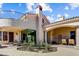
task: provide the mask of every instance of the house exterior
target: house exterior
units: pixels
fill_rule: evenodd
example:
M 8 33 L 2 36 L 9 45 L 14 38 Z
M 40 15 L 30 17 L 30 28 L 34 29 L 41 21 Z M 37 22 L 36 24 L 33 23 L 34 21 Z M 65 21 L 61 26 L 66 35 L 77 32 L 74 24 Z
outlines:
M 19 20 L 11 19 L 0 19 L 0 42 L 3 43 L 17 42 L 23 41 L 24 40 L 28 38 L 26 37 L 34 37 L 35 40 L 37 44 L 42 43 L 44 39 L 44 35 L 43 30 L 44 32 L 43 27 L 43 26 L 49 24 L 49 22 L 46 17 L 46 16 L 42 14 L 42 9 L 41 8 L 43 7 L 39 6 L 36 8 L 36 13 L 35 14 L 31 13 L 26 14 L 22 16 Z M 25 30 L 26 32 L 28 31 L 32 32 L 30 34 L 28 33 L 24 33 Z
M 59 21 L 52 23 L 49 22 L 45 15 L 42 14 L 42 8 L 43 7 L 39 6 L 36 8 L 36 12 L 35 14 L 31 13 L 26 14 L 22 16 L 19 20 L 11 19 L 0 19 L 0 42 L 3 43 L 18 42 L 20 42 L 28 38 L 29 37 L 35 39 L 34 42 L 35 40 L 36 44 L 40 44 L 38 43 L 42 44 L 44 42 L 51 44 L 62 44 L 63 41 L 66 41 L 66 45 L 69 45 L 70 40 L 72 43 L 73 41 L 73 45 L 79 46 L 79 17 L 76 17 L 68 19 L 64 19 L 64 17 L 59 18 L 62 20 L 60 21 Z M 26 34 L 25 31 L 27 32 L 28 31 L 30 32 Z

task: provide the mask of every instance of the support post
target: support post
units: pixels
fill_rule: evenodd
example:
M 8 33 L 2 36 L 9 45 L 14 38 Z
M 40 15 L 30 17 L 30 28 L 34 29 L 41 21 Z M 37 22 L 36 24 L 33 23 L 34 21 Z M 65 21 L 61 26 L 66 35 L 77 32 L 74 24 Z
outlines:
M 7 32 L 7 40 L 8 38 L 7 43 L 9 43 L 9 32 Z
M 45 31 L 45 49 L 47 50 L 48 43 L 47 42 L 47 31 Z
M 77 27 L 76 30 L 76 46 L 79 46 L 79 27 Z
M 2 36 L 1 34 L 2 42 L 3 44 L 3 30 L 2 32 Z
M 79 26 L 77 26 L 76 29 L 76 49 L 79 49 Z
M 52 38 L 53 40 L 52 34 L 53 32 L 51 30 L 50 36 L 51 34 L 50 43 L 51 45 L 52 43 Z

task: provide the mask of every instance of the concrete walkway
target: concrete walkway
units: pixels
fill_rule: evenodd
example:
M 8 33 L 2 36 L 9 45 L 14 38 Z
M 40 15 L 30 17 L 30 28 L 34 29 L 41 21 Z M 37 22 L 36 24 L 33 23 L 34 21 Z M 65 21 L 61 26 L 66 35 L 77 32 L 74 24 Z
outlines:
M 79 50 L 75 48 L 72 46 L 63 46 L 59 45 L 61 46 L 54 45 L 53 46 L 58 48 L 58 51 L 57 52 L 43 53 L 39 52 L 41 53 L 32 52 L 28 51 L 20 51 L 16 49 L 17 47 L 16 46 L 4 48 L 0 48 L 0 55 L 4 55 L 13 56 L 79 56 Z

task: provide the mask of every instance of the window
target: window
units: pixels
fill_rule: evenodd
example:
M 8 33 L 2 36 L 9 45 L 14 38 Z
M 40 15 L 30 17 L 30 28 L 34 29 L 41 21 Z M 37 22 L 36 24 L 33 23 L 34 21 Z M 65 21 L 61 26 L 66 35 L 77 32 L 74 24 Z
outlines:
M 75 31 L 71 31 L 70 33 L 70 37 L 71 39 L 75 39 Z
M 0 42 L 2 39 L 1 40 L 2 37 L 2 32 L 0 30 Z
M 8 36 L 7 38 L 7 32 L 3 32 L 3 40 L 6 41 L 7 41 Z

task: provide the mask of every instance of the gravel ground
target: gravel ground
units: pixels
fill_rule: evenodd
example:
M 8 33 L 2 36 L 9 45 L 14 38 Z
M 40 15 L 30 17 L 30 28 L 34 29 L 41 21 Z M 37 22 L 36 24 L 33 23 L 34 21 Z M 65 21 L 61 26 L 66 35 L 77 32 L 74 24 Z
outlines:
M 11 47 L 13 46 L 5 48 L 0 48 L 0 56 L 79 56 L 79 50 L 77 49 L 73 46 L 66 46 L 58 45 L 60 46 L 56 45 L 52 45 L 55 47 L 57 47 L 58 51 L 56 52 L 44 53 L 38 52 L 40 53 L 35 52 L 25 51 L 20 51 L 16 49 L 17 47 L 15 46 Z

